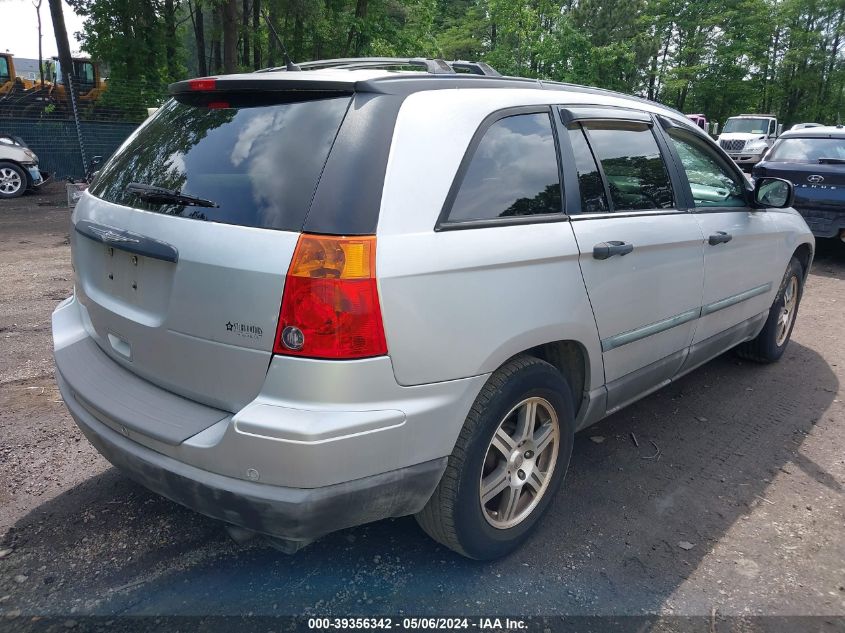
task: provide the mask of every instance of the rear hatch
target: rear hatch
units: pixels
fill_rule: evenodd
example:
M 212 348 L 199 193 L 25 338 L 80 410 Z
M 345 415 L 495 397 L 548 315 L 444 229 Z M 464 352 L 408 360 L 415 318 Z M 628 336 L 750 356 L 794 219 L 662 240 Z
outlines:
M 350 102 L 350 91 L 215 91 L 213 81 L 168 102 L 122 146 L 101 172 L 75 211 L 72 243 L 77 295 L 91 320 L 86 327 L 101 349 L 128 370 L 165 389 L 219 408 L 235 412 L 255 397 L 262 386 L 272 351 L 285 276 L 319 179 Z
M 845 212 L 845 138 L 813 137 L 804 138 L 796 137 L 782 138 L 755 171 L 755 176 L 769 176 L 783 178 L 792 182 L 795 187 L 794 208 L 820 211 L 832 211 Z

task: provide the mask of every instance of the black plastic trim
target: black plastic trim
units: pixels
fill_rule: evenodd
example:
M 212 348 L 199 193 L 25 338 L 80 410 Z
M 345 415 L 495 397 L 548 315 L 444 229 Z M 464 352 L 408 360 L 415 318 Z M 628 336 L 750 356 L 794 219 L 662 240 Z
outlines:
M 376 233 L 384 184 L 384 178 L 398 112 L 404 100 L 404 96 L 366 93 L 355 93 L 324 167 L 302 229 L 310 233 L 340 235 L 370 235 Z
M 624 107 L 593 105 L 582 106 L 577 106 L 560 107 L 559 111 L 562 123 L 567 126 L 575 122 L 587 120 L 592 121 L 627 121 L 651 125 L 653 121 L 649 113 Z
M 292 78 L 288 73 L 277 78 L 270 75 L 238 75 L 207 78 L 215 80 L 215 89 L 208 91 L 192 90 L 190 80 L 186 80 L 170 84 L 168 88 L 170 94 L 174 96 L 192 94 L 213 94 L 229 92 L 313 92 L 317 93 L 334 92 L 349 94 L 353 92 L 355 84 L 351 82 L 332 80 L 313 80 Z
M 173 245 L 122 229 L 96 223 L 86 220 L 79 220 L 75 226 L 75 231 L 88 238 L 114 248 L 138 255 L 173 263 L 178 262 L 178 251 Z
M 562 187 L 560 153 L 556 135 L 551 106 L 547 105 L 534 105 L 532 106 L 520 106 L 505 108 L 491 113 L 483 120 L 475 132 L 464 154 L 443 205 L 434 228 L 437 232 L 441 231 L 461 229 L 480 228 L 491 226 L 508 226 L 518 224 L 522 225 L 537 222 L 562 221 L 567 219 L 562 205 L 560 214 L 549 214 L 478 220 L 470 220 L 455 222 L 449 221 L 448 217 L 470 164 L 483 137 L 491 126 L 502 119 L 523 114 L 547 114 L 550 118 L 550 125 L 555 143 L 555 154 L 558 165 L 559 183 Z M 562 195 L 561 205 L 565 203 Z

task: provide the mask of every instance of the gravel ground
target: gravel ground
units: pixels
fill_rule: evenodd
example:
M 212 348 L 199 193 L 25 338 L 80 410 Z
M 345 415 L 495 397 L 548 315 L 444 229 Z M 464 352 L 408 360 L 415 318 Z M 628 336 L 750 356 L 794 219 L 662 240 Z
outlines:
M 0 623 L 22 627 L 33 616 L 243 614 L 599 614 L 752 615 L 816 615 L 840 631 L 845 613 L 845 415 L 841 384 L 845 371 L 842 316 L 845 305 L 845 245 L 832 242 L 820 245 L 790 346 L 781 363 L 760 367 L 727 355 L 578 435 L 569 476 L 539 530 L 526 546 L 504 560 L 483 564 L 462 559 L 427 539 L 408 517 L 331 534 L 290 558 L 256 543 L 239 546 L 230 541 L 219 524 L 154 495 L 123 477 L 92 449 L 68 416 L 55 387 L 49 326 L 50 312 L 73 287 L 67 240 L 69 216 L 58 184 L 40 194 L 0 203 L 0 610 Z

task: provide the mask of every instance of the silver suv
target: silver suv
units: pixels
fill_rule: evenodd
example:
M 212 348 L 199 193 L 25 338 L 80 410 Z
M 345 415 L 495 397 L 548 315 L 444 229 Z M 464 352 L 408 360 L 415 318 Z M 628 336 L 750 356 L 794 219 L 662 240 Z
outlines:
M 91 443 L 112 463 L 152 490 L 213 518 L 268 536 L 289 552 L 328 532 L 379 519 L 413 514 L 431 537 L 470 558 L 503 556 L 525 540 L 560 489 L 577 432 L 732 348 L 759 362 L 777 361 L 787 345 L 815 244 L 805 223 L 790 207 L 792 184 L 762 177 L 754 190 L 726 154 L 682 114 L 645 100 L 574 85 L 500 76 L 483 64 L 367 59 L 303 63 L 301 72 L 277 70 L 186 81 L 171 85 L 172 98 L 112 156 L 72 214 L 75 293 L 52 316 L 57 378 L 69 410 Z

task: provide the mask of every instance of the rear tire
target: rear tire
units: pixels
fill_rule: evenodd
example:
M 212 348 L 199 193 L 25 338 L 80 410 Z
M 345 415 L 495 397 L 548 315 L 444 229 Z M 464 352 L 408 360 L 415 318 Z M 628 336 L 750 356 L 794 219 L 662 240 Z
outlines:
M 467 417 L 440 483 L 426 506 L 416 517 L 423 530 L 438 542 L 467 557 L 482 560 L 494 559 L 510 553 L 527 539 L 548 507 L 562 482 L 570 460 L 574 436 L 574 412 L 570 389 L 562 375 L 553 366 L 537 358 L 522 356 L 513 359 L 492 374 L 476 399 Z
M 28 187 L 28 181 L 27 176 L 23 169 L 14 163 L 4 161 L 0 163 L 0 199 L 7 199 L 16 198 L 22 195 Z
M 779 360 L 787 347 L 795 321 L 803 290 L 804 271 L 799 261 L 793 257 L 788 266 L 775 299 L 772 305 L 765 325 L 757 337 L 740 345 L 736 349 L 739 356 L 760 363 L 770 363 Z

